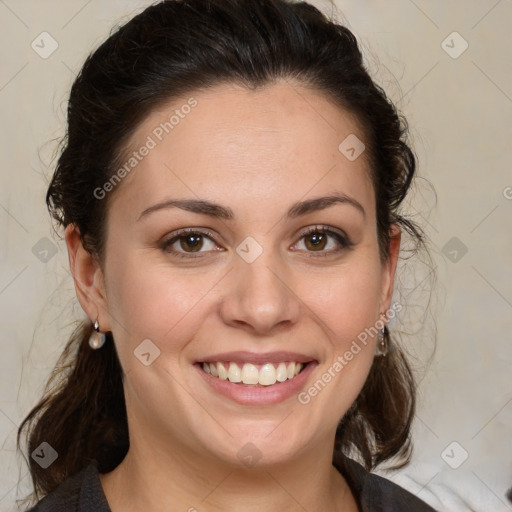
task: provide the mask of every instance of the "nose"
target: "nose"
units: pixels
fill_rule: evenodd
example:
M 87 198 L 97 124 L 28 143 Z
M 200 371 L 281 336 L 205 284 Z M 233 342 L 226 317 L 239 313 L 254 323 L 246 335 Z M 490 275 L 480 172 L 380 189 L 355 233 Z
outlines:
M 276 330 L 289 328 L 298 322 L 301 312 L 301 302 L 293 290 L 293 282 L 290 272 L 265 250 L 254 262 L 248 263 L 236 255 L 233 268 L 224 281 L 224 293 L 220 307 L 220 313 L 223 320 L 227 325 L 244 329 L 253 334 L 260 335 L 268 334 Z

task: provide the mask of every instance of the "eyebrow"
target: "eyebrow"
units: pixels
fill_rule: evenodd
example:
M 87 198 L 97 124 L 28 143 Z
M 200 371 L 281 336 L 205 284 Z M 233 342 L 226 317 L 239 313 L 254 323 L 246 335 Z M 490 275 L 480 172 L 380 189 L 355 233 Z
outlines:
M 143 217 L 160 210 L 173 208 L 177 208 L 192 212 L 226 220 L 233 220 L 235 217 L 233 210 L 215 203 L 206 200 L 196 199 L 174 199 L 164 201 L 154 205 L 144 210 L 137 219 L 137 223 Z M 337 204 L 344 204 L 351 205 L 361 213 L 364 218 L 366 218 L 366 213 L 364 207 L 354 198 L 342 193 L 335 193 L 330 195 L 306 200 L 298 202 L 292 205 L 285 216 L 288 219 L 293 219 L 312 212 L 322 210 Z

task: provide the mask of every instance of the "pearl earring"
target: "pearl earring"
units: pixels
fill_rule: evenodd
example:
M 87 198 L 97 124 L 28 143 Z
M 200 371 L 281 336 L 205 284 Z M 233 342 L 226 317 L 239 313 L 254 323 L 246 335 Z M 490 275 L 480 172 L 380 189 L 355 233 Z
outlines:
M 90 347 L 94 350 L 101 348 L 104 344 L 106 340 L 106 335 L 100 331 L 99 322 L 96 320 L 93 325 L 93 329 L 94 329 L 89 338 L 89 343 Z
M 387 329 L 385 325 L 383 328 L 379 330 L 378 335 L 378 339 L 376 348 L 375 353 L 376 356 L 385 356 L 388 352 L 388 340 L 386 334 Z

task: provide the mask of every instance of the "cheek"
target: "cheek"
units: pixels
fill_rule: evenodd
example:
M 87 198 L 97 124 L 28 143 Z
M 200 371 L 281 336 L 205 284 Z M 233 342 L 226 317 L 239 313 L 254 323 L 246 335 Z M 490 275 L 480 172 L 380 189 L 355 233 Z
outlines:
M 107 285 L 109 308 L 112 319 L 114 337 L 121 351 L 130 349 L 132 350 L 145 339 L 150 339 L 162 350 L 176 350 L 193 334 L 193 330 L 199 328 L 201 322 L 193 321 L 201 314 L 202 300 L 221 277 L 204 271 L 200 276 L 178 270 L 172 271 L 169 266 L 161 263 L 155 264 L 150 263 L 151 257 L 141 256 L 135 251 L 132 255 L 116 261 L 107 271 L 108 278 Z
M 348 340 L 353 339 L 366 328 L 372 326 L 379 317 L 380 307 L 380 294 L 381 270 L 379 262 L 372 258 L 361 255 L 339 268 L 329 276 L 308 277 L 304 282 L 298 294 L 316 314 L 326 329 L 341 345 L 341 350 Z
M 308 287 L 304 286 L 302 293 L 308 306 L 315 314 L 316 322 L 322 328 L 322 333 L 328 341 L 327 357 L 313 382 L 299 394 L 298 400 L 310 413 L 308 422 L 324 432 L 335 427 L 346 412 L 356 399 L 364 385 L 374 359 L 375 342 L 372 338 L 375 331 L 370 330 L 378 318 L 380 300 L 380 264 L 374 258 L 366 259 L 362 257 L 352 261 L 344 269 L 339 269 L 329 282 L 323 279 L 308 279 Z M 320 428 L 316 423 L 316 418 L 323 418 Z

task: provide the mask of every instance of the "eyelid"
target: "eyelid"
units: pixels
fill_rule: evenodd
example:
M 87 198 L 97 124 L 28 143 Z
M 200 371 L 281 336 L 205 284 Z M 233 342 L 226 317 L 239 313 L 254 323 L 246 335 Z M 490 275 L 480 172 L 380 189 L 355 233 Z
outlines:
M 195 227 L 189 227 L 187 228 L 183 228 L 171 233 L 170 236 L 166 236 L 159 244 L 159 246 L 163 251 L 175 256 L 192 259 L 200 256 L 203 252 L 190 252 L 171 250 L 166 249 L 179 240 L 179 238 L 188 234 L 197 234 L 210 239 L 213 243 L 217 244 L 214 233 L 207 228 Z
M 307 228 L 303 231 L 300 232 L 300 238 L 312 233 L 318 232 L 337 235 L 341 238 L 349 245 L 354 245 L 350 240 L 347 234 L 341 229 L 325 225 L 314 225 L 314 226 Z
M 305 251 L 306 255 L 313 258 L 320 257 L 326 257 L 336 255 L 351 248 L 355 245 L 344 231 L 330 226 L 315 225 L 300 232 L 299 239 L 294 246 L 309 234 L 317 233 L 321 233 L 335 239 L 341 247 L 340 249 L 329 250 L 325 251 Z
M 350 248 L 355 245 L 343 230 L 329 226 L 319 225 L 315 225 L 304 229 L 297 234 L 298 238 L 294 245 L 296 245 L 306 236 L 313 233 L 322 233 L 335 239 L 341 247 L 341 249 L 324 251 L 305 251 L 309 257 L 327 256 L 339 254 L 342 251 Z M 214 243 L 218 245 L 216 241 L 216 236 L 212 231 L 207 228 L 193 227 L 189 227 L 180 229 L 172 233 L 169 237 L 165 237 L 159 245 L 163 251 L 179 257 L 187 258 L 191 259 L 199 257 L 203 254 L 208 253 L 213 251 L 202 251 L 194 252 L 178 251 L 174 250 L 170 251 L 166 249 L 174 244 L 181 237 L 188 234 L 196 234 L 204 236 L 208 238 Z
M 194 234 L 199 234 L 207 236 L 214 239 L 216 235 L 209 228 L 195 227 L 189 227 L 185 228 L 181 228 L 176 231 L 171 233 L 167 240 L 167 242 L 189 233 Z

